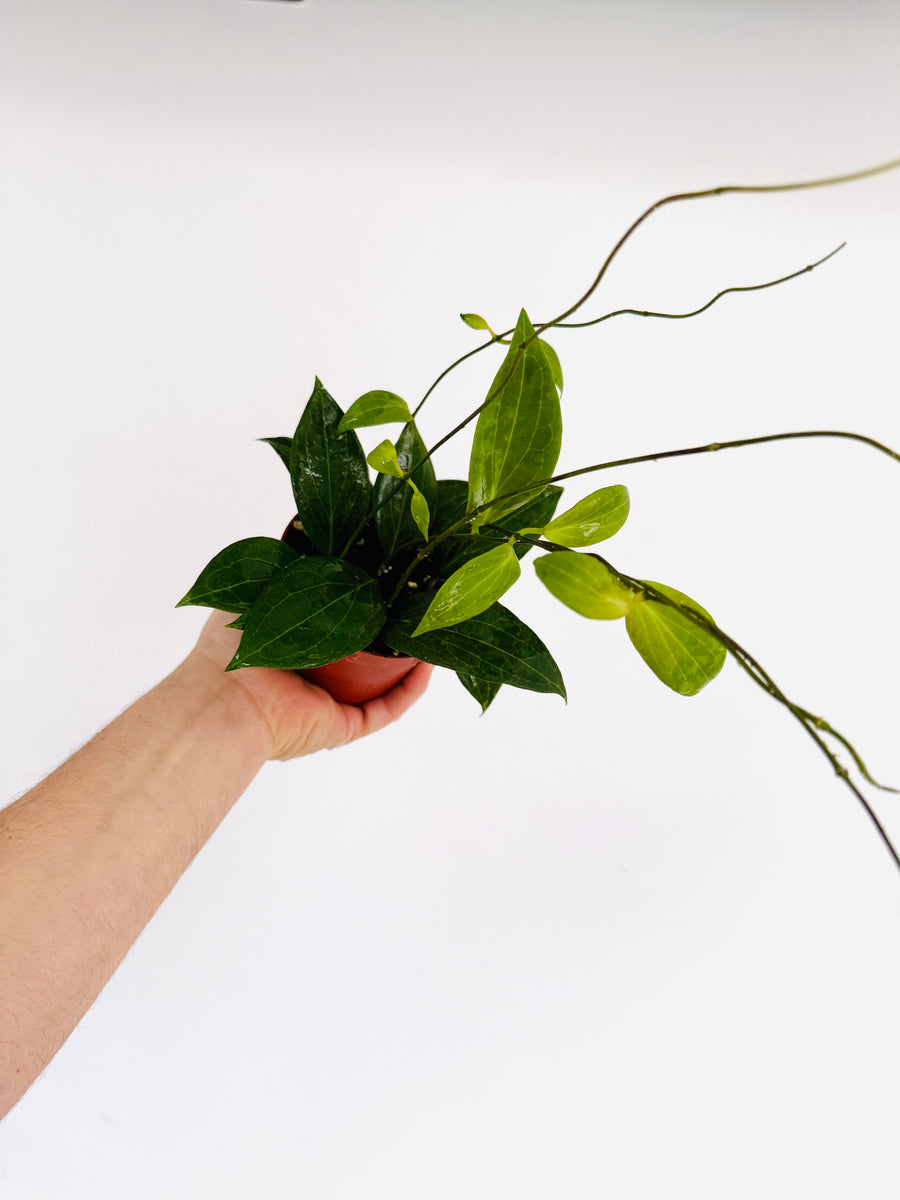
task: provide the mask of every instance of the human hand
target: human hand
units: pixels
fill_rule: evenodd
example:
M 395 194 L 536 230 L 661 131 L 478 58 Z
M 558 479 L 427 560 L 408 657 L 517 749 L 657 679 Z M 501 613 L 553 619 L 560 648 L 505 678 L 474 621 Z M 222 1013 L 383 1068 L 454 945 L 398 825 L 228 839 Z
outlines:
M 332 749 L 379 730 L 401 717 L 425 691 L 433 668 L 421 663 L 385 694 L 360 706 L 338 703 L 322 688 L 286 670 L 267 668 L 243 668 L 227 673 L 223 670 L 236 651 L 242 633 L 226 627 L 234 616 L 216 611 L 208 619 L 187 662 L 220 672 L 224 686 L 241 688 L 252 700 L 271 735 L 271 759 L 286 760 L 323 749 Z

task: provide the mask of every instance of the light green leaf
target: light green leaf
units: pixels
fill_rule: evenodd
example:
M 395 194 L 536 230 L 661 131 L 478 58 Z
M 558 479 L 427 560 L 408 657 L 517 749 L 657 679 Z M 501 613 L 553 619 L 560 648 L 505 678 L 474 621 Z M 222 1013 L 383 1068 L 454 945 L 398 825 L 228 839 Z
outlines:
M 697 694 L 722 669 L 727 653 L 718 640 L 673 608 L 657 601 L 642 599 L 626 615 L 626 628 L 632 642 L 644 660 L 661 681 L 680 694 L 688 696 Z M 661 584 L 647 582 L 650 586 L 677 602 L 712 620 L 708 612 L 683 593 Z
M 411 514 L 412 490 L 400 485 L 389 474 L 379 474 L 375 481 L 373 492 L 375 525 L 384 554 L 390 556 L 400 547 L 420 542 L 421 534 Z M 408 422 L 403 428 L 395 445 L 397 462 L 403 472 L 409 475 L 427 501 L 430 513 L 437 509 L 438 491 L 433 465 L 414 422 Z
M 464 323 L 472 329 L 486 331 L 492 334 L 492 336 L 496 336 L 487 322 L 482 316 L 472 313 L 461 313 L 460 316 Z
M 428 540 L 430 517 L 429 507 L 426 499 L 412 478 L 408 478 L 407 483 L 412 490 L 411 505 L 411 514 L 424 540 Z
M 599 489 L 577 503 L 570 509 L 556 516 L 543 530 L 543 536 L 550 541 L 571 548 L 585 547 L 603 541 L 617 532 L 626 521 L 629 511 L 629 493 L 625 485 L 614 485 Z
M 369 453 L 366 459 L 367 463 L 380 473 L 403 478 L 403 471 L 398 461 L 396 449 L 389 439 L 385 439 Z
M 550 366 L 555 385 L 561 396 L 563 391 L 563 375 L 560 361 L 557 353 L 551 345 L 542 339 L 539 339 L 539 343 L 542 348 Z
M 509 350 L 488 392 L 489 399 L 478 418 L 470 457 L 468 507 L 470 511 L 508 493 L 520 493 L 486 509 L 476 520 L 476 525 L 498 521 L 506 514 L 523 505 L 529 498 L 528 486 L 551 477 L 560 452 L 562 425 L 559 397 L 547 356 L 535 337 L 533 328 L 524 310 L 520 315 Z
M 555 485 L 550 485 L 522 507 L 504 518 L 505 533 L 484 528 L 474 537 L 466 530 L 458 535 L 452 535 L 437 545 L 431 553 L 430 560 L 435 574 L 441 578 L 446 578 L 465 561 L 480 554 L 502 541 L 507 541 L 512 533 L 524 525 L 534 525 L 536 535 L 543 529 L 543 525 L 551 519 L 563 489 Z M 463 517 L 466 511 L 467 486 L 463 481 L 441 480 L 439 486 L 439 500 L 435 523 L 435 532 L 441 532 Z M 520 559 L 532 549 L 526 542 L 514 542 L 515 552 Z
M 518 580 L 521 570 L 518 559 L 510 543 L 505 543 L 467 562 L 451 575 L 434 596 L 428 609 L 413 632 L 413 636 L 455 625 L 485 611 Z
M 339 433 L 354 429 L 398 421 L 408 421 L 412 419 L 406 402 L 392 391 L 374 390 L 366 393 L 354 401 L 343 417 L 338 428 Z
M 555 597 L 581 615 L 593 619 L 611 620 L 626 616 L 639 600 L 634 592 L 622 585 L 603 563 L 591 554 L 579 554 L 573 551 L 557 551 L 540 556 L 534 563 L 537 575 Z

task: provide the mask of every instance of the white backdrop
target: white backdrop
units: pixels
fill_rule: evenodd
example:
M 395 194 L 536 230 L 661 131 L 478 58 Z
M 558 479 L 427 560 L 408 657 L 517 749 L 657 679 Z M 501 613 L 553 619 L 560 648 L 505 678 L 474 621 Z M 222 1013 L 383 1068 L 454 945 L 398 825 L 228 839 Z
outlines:
M 900 1048 L 900 880 L 871 827 L 806 737 L 732 666 L 694 701 L 666 692 L 634 654 L 620 624 L 585 622 L 546 596 L 529 571 L 510 604 L 547 641 L 568 680 L 569 702 L 506 688 L 486 718 L 447 672 L 401 725 L 338 753 L 266 768 L 180 883 L 74 1036 L 0 1130 L 0 1192 L 5 1200 L 228 1197 L 747 1197 L 896 1197 Z M 292 509 L 286 473 L 257 437 L 290 433 L 317 373 L 340 404 L 379 386 L 415 400 L 450 360 L 476 343 L 455 314 L 474 309 L 506 328 L 524 303 L 534 319 L 548 319 L 583 291 L 610 245 L 645 205 L 671 191 L 732 182 L 775 182 L 861 167 L 898 153 L 900 15 L 894 3 L 542 3 L 520 0 L 265 3 L 260 0 L 5 0 L 7 147 L 3 185 L 3 799 L 23 792 L 174 665 L 191 645 L 204 614 L 172 607 L 214 551 L 243 536 L 279 533 Z M 900 174 L 831 191 L 676 205 L 651 221 L 622 255 L 593 306 L 688 309 L 727 285 L 759 282 L 805 265 L 846 239 L 849 247 L 819 271 L 777 290 L 729 298 L 694 322 L 619 321 L 554 337 L 566 373 L 564 466 L 783 429 L 852 428 L 900 446 L 896 372 Z M 898 783 L 897 464 L 862 447 L 823 440 L 634 467 L 603 479 L 630 484 L 633 515 L 608 552 L 621 569 L 692 593 L 797 697 L 856 738 L 875 771 Z M 428 441 L 480 401 L 496 364 L 481 357 L 435 394 L 421 421 Z M 900 839 L 898 798 L 882 795 L 876 805 Z M 464 446 L 438 458 L 439 474 L 465 471 Z

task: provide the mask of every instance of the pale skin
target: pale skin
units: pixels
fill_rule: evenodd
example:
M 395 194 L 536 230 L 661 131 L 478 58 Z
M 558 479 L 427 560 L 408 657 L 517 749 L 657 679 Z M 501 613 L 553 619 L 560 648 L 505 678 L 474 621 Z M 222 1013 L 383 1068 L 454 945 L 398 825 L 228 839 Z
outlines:
M 175 883 L 264 764 L 341 746 L 380 729 L 402 716 L 424 692 L 432 669 L 422 663 L 385 695 L 360 706 L 339 704 L 321 689 L 288 672 L 259 668 L 224 672 L 241 635 L 225 627 L 230 616 L 214 612 L 185 661 L 31 791 L 0 812 L 0 1119 L 14 1106 L 72 1032 Z

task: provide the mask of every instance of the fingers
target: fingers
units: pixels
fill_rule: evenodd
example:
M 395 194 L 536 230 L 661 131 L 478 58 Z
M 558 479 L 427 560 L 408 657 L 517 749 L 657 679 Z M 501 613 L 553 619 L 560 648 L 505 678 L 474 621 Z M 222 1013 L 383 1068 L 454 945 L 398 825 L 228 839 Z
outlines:
M 431 664 L 420 663 L 385 694 L 362 705 L 363 727 L 360 736 L 376 732 L 405 714 L 427 689 L 434 668 Z
M 383 696 L 359 705 L 344 704 L 335 700 L 325 689 L 286 670 L 266 668 L 251 668 L 233 672 L 225 677 L 230 685 L 240 687 L 250 693 L 268 723 L 274 748 L 272 758 L 285 760 L 328 748 L 335 748 L 382 729 L 402 716 L 426 690 L 433 668 L 426 664 L 419 664 Z M 241 637 L 241 631 L 225 627 L 234 619 L 234 615 L 215 610 L 205 623 L 193 653 L 221 671 L 232 658 Z

